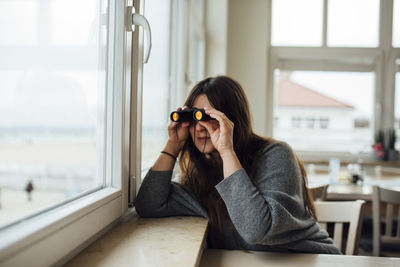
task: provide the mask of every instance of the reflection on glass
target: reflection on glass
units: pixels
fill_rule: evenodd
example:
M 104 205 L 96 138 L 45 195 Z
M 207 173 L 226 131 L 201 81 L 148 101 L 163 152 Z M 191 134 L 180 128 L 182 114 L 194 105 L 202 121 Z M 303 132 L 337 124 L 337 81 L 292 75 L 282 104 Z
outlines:
M 271 44 L 274 46 L 320 46 L 322 43 L 322 32 L 323 0 L 305 0 L 301 1 L 295 0 L 272 0 L 272 23 Z
M 361 47 L 376 47 L 379 45 L 378 41 L 379 37 L 379 9 L 380 5 L 379 0 L 354 0 L 350 1 L 346 0 L 336 0 L 332 1 L 328 1 L 328 31 L 327 42 L 328 46 Z
M 275 92 L 274 117 L 279 118 L 279 125 L 275 126 L 273 134 L 275 138 L 286 141 L 297 150 L 318 151 L 332 151 L 357 153 L 361 151 L 368 151 L 373 141 L 373 109 L 374 83 L 375 77 L 373 73 L 358 73 L 311 71 L 295 71 L 291 72 L 275 70 Z
M 106 70 L 105 72 L 106 44 L 98 38 L 108 29 L 100 24 L 100 7 L 105 5 L 107 1 L 83 1 L 58 0 L 54 1 L 10 1 L 0 1 L 0 20 L 6 19 L 1 15 L 7 14 L 6 18 L 22 19 L 23 27 L 18 23 L 7 23 L 7 27 L 0 27 L 0 115 L 0 154 L 0 227 L 99 187 L 104 183 L 103 171 L 104 161 L 104 111 Z M 2 41 L 7 39 L 11 31 L 13 39 L 9 43 Z M 82 45 L 76 48 L 75 44 Z
M 154 163 L 163 147 L 167 139 L 167 129 L 169 113 L 168 99 L 169 81 L 169 58 L 170 18 L 170 1 L 160 0 L 156 1 L 150 1 L 146 2 L 145 14 L 152 28 L 153 43 L 151 56 L 148 63 L 144 65 L 143 80 L 143 102 L 142 137 L 142 172 L 145 173 Z
M 395 146 L 396 150 L 399 150 L 400 148 L 400 72 L 398 72 L 396 73 L 395 84 L 395 121 L 394 130 L 395 128 L 397 139 L 396 137 L 396 142 Z

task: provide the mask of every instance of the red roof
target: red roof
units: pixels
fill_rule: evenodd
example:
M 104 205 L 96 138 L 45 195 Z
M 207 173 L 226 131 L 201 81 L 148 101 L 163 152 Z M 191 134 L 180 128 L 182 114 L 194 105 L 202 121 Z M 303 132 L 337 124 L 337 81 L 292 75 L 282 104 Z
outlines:
M 284 78 L 279 81 L 277 98 L 278 100 L 278 106 L 286 106 L 309 107 L 336 107 L 349 108 L 353 109 L 354 107 L 350 105 L 310 89 L 293 82 L 288 78 Z

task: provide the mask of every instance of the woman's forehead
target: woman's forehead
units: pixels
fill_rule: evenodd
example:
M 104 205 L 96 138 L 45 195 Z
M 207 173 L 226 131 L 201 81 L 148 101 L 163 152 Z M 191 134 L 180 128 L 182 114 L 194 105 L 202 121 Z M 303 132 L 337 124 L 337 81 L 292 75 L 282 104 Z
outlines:
M 197 96 L 194 101 L 192 107 L 197 108 L 212 107 L 212 106 L 209 101 L 206 95 L 204 94 L 200 94 L 202 95 Z

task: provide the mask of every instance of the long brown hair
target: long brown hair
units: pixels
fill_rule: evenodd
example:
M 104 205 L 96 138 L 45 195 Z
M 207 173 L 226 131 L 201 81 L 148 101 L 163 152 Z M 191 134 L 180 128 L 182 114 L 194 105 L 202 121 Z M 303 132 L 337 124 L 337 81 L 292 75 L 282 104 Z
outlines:
M 244 169 L 249 173 L 257 165 L 257 161 L 261 158 L 265 147 L 275 141 L 270 138 L 264 138 L 255 134 L 252 129 L 250 112 L 247 98 L 244 91 L 238 82 L 226 76 L 218 76 L 204 79 L 194 86 L 185 102 L 185 106 L 192 107 L 194 102 L 197 97 L 204 94 L 208 99 L 211 105 L 222 112 L 234 123 L 233 138 L 234 149 L 237 156 Z M 181 180 L 182 185 L 195 194 L 202 204 L 208 211 L 210 218 L 210 232 L 209 236 L 212 247 L 223 247 L 222 240 L 222 223 L 223 213 L 227 214 L 226 206 L 214 187 L 217 184 L 223 179 L 222 161 L 219 157 L 212 154 L 204 154 L 197 149 L 191 138 L 188 138 L 179 156 L 180 158 L 179 164 L 182 175 Z M 301 162 L 297 159 L 301 172 L 303 180 L 303 187 L 305 191 L 305 197 L 304 204 L 307 210 L 316 218 L 315 214 L 315 210 L 312 198 L 307 188 L 307 180 L 305 170 Z M 233 232 L 233 225 L 231 221 L 230 225 Z

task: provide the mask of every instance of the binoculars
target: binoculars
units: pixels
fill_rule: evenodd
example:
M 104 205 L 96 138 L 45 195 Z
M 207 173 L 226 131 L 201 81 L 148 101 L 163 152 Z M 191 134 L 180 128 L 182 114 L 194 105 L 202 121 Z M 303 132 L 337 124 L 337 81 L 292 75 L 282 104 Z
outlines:
M 191 108 L 189 109 L 184 109 L 180 111 L 175 111 L 171 113 L 170 118 L 173 122 L 183 122 L 202 121 L 206 121 L 211 119 L 211 117 L 210 116 L 206 114 L 204 109 Z

